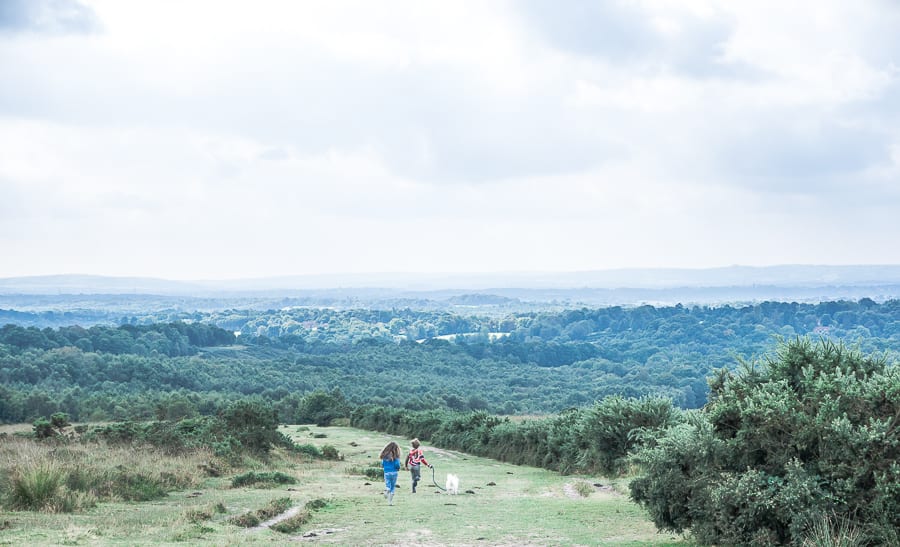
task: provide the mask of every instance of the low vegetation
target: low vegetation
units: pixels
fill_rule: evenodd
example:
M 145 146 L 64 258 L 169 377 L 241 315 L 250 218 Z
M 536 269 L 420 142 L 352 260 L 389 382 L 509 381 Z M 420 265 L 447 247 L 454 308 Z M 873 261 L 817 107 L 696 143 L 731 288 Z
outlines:
M 291 484 L 296 484 L 298 480 L 294 477 L 278 471 L 262 472 L 249 471 L 231 478 L 231 486 L 234 488 L 252 486 L 257 487 L 270 487 L 274 485 Z
M 39 442 L 26 438 L 13 437 L 0 444 L 0 504 L 9 509 L 54 512 L 72 512 L 90 508 L 101 502 L 116 501 L 148 501 L 166 496 L 169 491 L 195 487 L 204 479 L 197 469 L 213 456 L 207 451 L 199 450 L 175 456 L 161 450 L 147 449 L 136 451 L 128 447 L 70 443 L 62 444 Z
M 248 528 L 258 526 L 262 523 L 288 510 L 291 506 L 291 499 L 288 497 L 281 497 L 270 501 L 262 508 L 229 518 L 229 522 L 238 526 Z

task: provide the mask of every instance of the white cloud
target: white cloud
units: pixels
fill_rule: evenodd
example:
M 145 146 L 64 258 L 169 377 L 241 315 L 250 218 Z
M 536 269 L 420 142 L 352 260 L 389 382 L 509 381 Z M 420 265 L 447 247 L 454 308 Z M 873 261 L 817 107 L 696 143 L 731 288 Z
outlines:
M 887 3 L 853 5 L 831 2 L 799 4 L 653 1 L 563 4 L 480 2 L 378 4 L 366 2 L 303 3 L 135 2 L 93 0 L 81 12 L 96 18 L 90 32 L 0 32 L 0 80 L 17 84 L 0 87 L 0 249 L 5 257 L 0 276 L 68 271 L 189 278 L 232 277 L 339 271 L 565 270 L 638 266 L 716 266 L 729 264 L 899 262 L 890 243 L 900 232 L 887 218 L 898 205 L 900 93 L 897 50 L 885 36 L 900 35 L 898 9 Z

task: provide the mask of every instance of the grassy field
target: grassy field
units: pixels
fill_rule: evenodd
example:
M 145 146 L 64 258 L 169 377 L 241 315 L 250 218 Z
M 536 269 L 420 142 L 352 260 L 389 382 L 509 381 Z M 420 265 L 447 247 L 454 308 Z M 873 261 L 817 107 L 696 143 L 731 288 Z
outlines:
M 200 544 L 225 545 L 309 543 L 352 545 L 689 545 L 687 541 L 670 534 L 658 534 L 642 512 L 624 496 L 624 483 L 612 483 L 602 478 L 566 477 L 539 469 L 515 466 L 425 446 L 427 460 L 434 465 L 437 482 L 443 486 L 447 472 L 460 476 L 460 495 L 448 495 L 432 485 L 432 471 L 423 467 L 423 480 L 416 494 L 411 494 L 409 474 L 402 471 L 393 507 L 382 497 L 383 481 L 364 476 L 365 469 L 376 462 L 379 450 L 390 440 L 397 440 L 406 451 L 409 440 L 345 427 L 286 426 L 281 429 L 299 443 L 334 446 L 343 455 L 343 461 L 308 461 L 281 453 L 270 462 L 250 462 L 256 471 L 280 471 L 298 479 L 294 485 L 230 488 L 230 478 L 240 470 L 223 477 L 204 478 L 192 489 L 170 493 L 165 499 L 147 502 L 104 502 L 75 514 L 3 510 L 0 514 L 0 545 L 127 545 Z M 254 514 L 278 498 L 287 498 L 297 516 L 282 524 L 294 524 L 296 529 L 280 533 L 265 526 L 242 528 L 231 521 L 244 513 Z

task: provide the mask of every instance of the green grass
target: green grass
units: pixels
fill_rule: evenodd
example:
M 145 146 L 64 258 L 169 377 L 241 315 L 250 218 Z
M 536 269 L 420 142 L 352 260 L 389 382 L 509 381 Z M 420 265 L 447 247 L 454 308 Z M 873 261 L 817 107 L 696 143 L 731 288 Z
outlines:
M 208 477 L 198 469 L 197 482 L 187 489 L 170 491 L 164 500 L 99 502 L 95 507 L 66 514 L 13 510 L 5 504 L 0 514 L 0 545 L 130 545 L 201 544 L 214 545 L 283 544 L 313 532 L 315 543 L 340 545 L 383 544 L 462 545 L 690 545 L 683 538 L 658 533 L 642 511 L 627 499 L 625 483 L 594 477 L 566 477 L 541 469 L 515 466 L 425 446 L 427 460 L 435 466 L 435 479 L 442 486 L 448 472 L 460 476 L 460 494 L 452 497 L 432 485 L 432 471 L 424 467 L 417 494 L 411 494 L 409 474 L 402 471 L 393 507 L 382 497 L 383 481 L 359 473 L 378 463 L 378 452 L 390 440 L 397 440 L 406 452 L 409 440 L 345 427 L 320 428 L 309 425 L 309 432 L 290 425 L 281 430 L 299 442 L 334 446 L 344 460 L 317 460 L 278 449 L 268 462 L 251 462 L 251 467 L 234 471 L 281 472 L 297 478 L 297 485 L 269 485 L 265 488 L 231 488 L 230 477 Z M 300 508 L 299 517 L 283 521 L 278 530 L 236 527 L 230 520 L 265 509 L 272 500 L 281 500 L 277 509 Z M 578 494 L 577 483 L 614 485 L 614 489 L 598 489 L 585 496 Z

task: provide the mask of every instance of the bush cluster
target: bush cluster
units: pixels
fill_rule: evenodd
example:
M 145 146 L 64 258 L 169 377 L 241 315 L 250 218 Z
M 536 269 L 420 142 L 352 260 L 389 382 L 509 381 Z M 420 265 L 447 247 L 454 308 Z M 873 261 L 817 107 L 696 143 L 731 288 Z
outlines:
M 437 446 L 458 450 L 511 463 L 541 467 L 566 473 L 578 472 L 617 475 L 626 470 L 628 456 L 649 437 L 681 421 L 681 412 L 667 399 L 646 397 L 634 399 L 609 397 L 588 408 L 569 410 L 551 418 L 516 421 L 482 412 L 457 413 L 439 410 L 414 412 L 384 407 L 367 406 L 359 407 L 351 414 L 351 425 L 358 427 L 428 440 Z
M 244 451 L 264 456 L 275 446 L 293 447 L 293 443 L 285 435 L 278 431 L 278 421 L 276 413 L 270 406 L 258 401 L 243 400 L 233 403 L 218 415 L 183 419 L 176 422 L 168 421 L 138 422 L 121 422 L 93 428 L 85 434 L 85 439 L 136 445 L 145 444 L 157 447 L 174 454 L 197 448 L 211 448 L 217 456 L 233 461 L 238 460 Z

